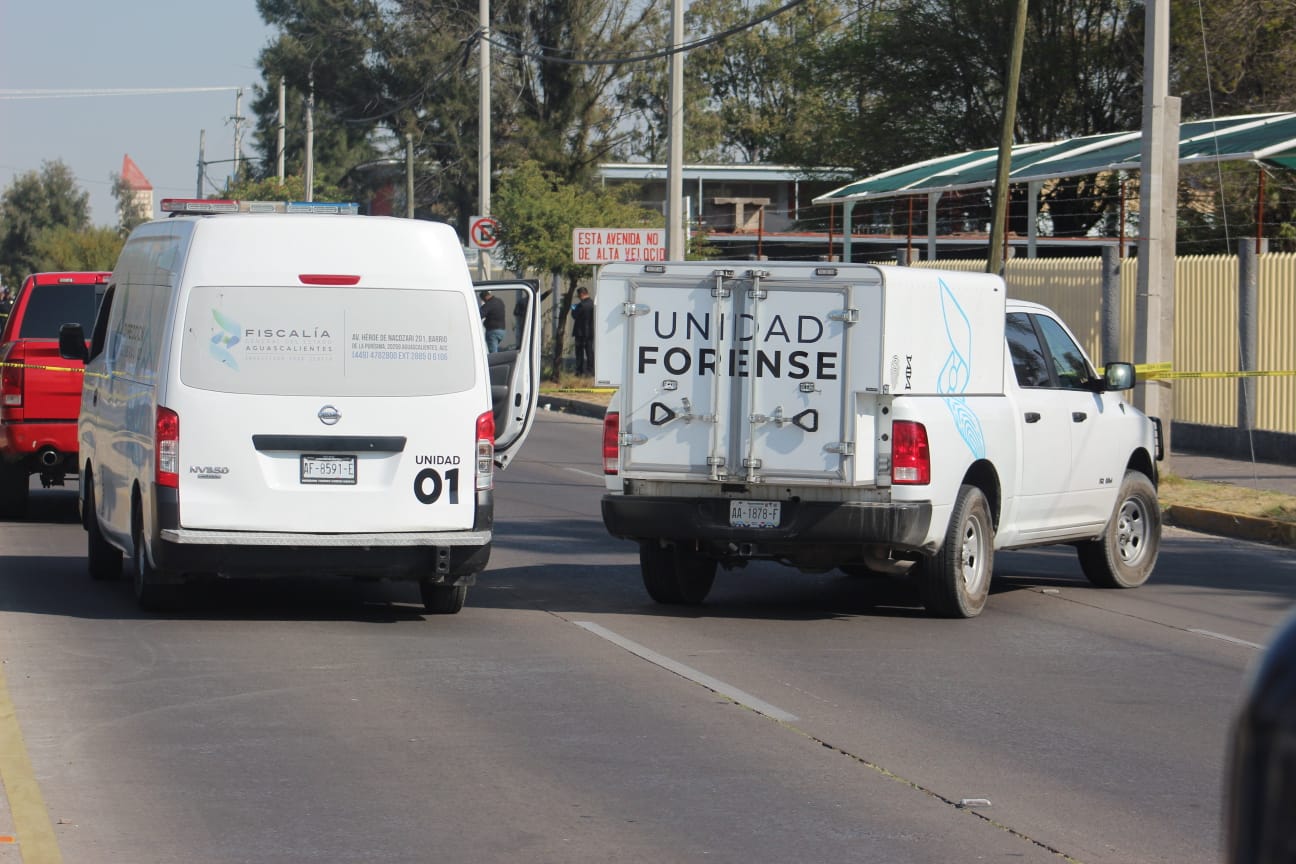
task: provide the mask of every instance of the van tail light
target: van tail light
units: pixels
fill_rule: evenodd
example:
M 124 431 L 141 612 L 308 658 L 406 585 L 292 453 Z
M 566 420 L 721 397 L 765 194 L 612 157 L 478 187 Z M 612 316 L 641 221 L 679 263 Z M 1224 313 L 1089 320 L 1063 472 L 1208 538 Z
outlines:
M 619 471 L 619 412 L 610 412 L 605 415 L 603 429 L 603 469 L 605 475 L 617 475 Z
M 158 486 L 173 488 L 178 488 L 179 458 L 179 421 L 177 412 L 158 406 L 156 410 L 155 440 L 156 482 Z
M 23 363 L 16 363 L 10 360 L 11 351 L 6 351 L 0 357 L 0 363 L 4 364 L 0 369 L 0 406 L 8 408 L 17 408 L 23 406 L 23 391 L 25 380 L 25 371 Z
M 892 483 L 898 485 L 927 485 L 931 479 L 929 446 L 927 434 L 923 424 L 912 421 L 895 421 L 892 428 Z
M 493 412 L 489 411 L 478 416 L 476 423 L 476 490 L 490 490 L 493 486 L 494 450 L 495 430 Z

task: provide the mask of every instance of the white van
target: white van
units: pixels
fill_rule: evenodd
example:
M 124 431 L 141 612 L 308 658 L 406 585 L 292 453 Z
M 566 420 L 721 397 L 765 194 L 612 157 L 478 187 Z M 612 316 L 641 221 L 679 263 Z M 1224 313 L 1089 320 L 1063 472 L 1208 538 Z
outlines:
M 534 285 L 525 282 L 491 283 L 491 290 L 522 315 L 516 348 L 487 355 L 476 294 L 459 240 L 450 226 L 422 221 L 352 215 L 318 215 L 321 209 L 354 213 L 351 206 L 301 205 L 307 213 L 293 213 L 294 205 L 166 200 L 172 217 L 144 224 L 131 234 L 116 265 L 87 347 L 79 325 L 67 325 L 59 336 L 61 352 L 86 363 L 78 430 L 82 521 L 88 532 L 89 574 L 96 579 L 119 578 L 123 553 L 133 556 L 135 594 L 143 607 L 167 603 L 178 584 L 201 576 L 339 576 L 417 580 L 428 612 L 453 613 L 462 608 L 468 587 L 488 561 L 492 539 L 494 467 L 505 467 L 530 431 L 538 393 L 539 348 Z

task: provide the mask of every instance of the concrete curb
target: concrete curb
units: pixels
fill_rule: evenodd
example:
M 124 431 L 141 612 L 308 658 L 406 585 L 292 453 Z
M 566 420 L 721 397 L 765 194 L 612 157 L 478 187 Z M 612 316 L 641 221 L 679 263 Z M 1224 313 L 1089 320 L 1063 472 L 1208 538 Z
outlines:
M 1171 504 L 1162 510 L 1165 524 L 1219 536 L 1296 548 L 1296 524 L 1276 520 Z M 606 410 L 604 405 L 566 397 L 541 394 L 539 404 L 543 411 L 548 404 L 548 409 L 601 420 Z
M 1260 517 L 1255 517 L 1179 505 L 1172 505 L 1164 509 L 1165 524 L 1225 537 L 1292 547 L 1296 547 L 1296 524 Z

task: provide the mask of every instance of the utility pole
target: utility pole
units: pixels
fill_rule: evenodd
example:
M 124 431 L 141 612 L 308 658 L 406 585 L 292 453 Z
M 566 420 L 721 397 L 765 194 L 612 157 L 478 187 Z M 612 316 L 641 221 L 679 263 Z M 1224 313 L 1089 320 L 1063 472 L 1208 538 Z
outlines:
M 233 162 L 233 182 L 237 183 L 239 179 L 241 152 L 241 125 L 244 118 L 241 114 L 241 101 L 244 89 L 238 88 L 236 92 L 236 104 L 234 114 L 232 118 L 234 129 L 233 141 L 234 145 Z
M 415 215 L 414 192 L 414 171 L 412 134 L 407 132 L 405 136 L 406 150 L 406 217 L 412 219 Z
M 205 130 L 200 130 L 200 135 L 198 159 L 197 164 L 197 182 L 196 197 L 201 199 L 204 194 L 205 152 Z
M 672 260 L 684 260 L 686 256 L 684 222 L 682 209 L 683 201 L 683 54 L 680 50 L 683 40 L 684 0 L 671 0 L 671 40 L 672 52 L 670 59 L 668 146 L 669 154 L 666 176 L 667 188 L 667 259 Z
M 1135 306 L 1135 360 L 1137 364 L 1173 361 L 1174 286 L 1180 99 L 1168 96 L 1169 0 L 1150 0 L 1146 4 L 1143 123 L 1140 160 L 1140 202 L 1137 292 Z M 1134 390 L 1135 405 L 1146 413 L 1163 419 L 1163 446 L 1168 461 L 1171 450 L 1170 442 L 1173 414 L 1171 381 L 1160 379 L 1143 383 Z
M 1018 93 L 1027 16 L 1028 0 L 1018 0 L 1003 118 L 1001 137 L 997 159 L 997 171 L 993 197 L 992 217 L 987 266 L 987 273 L 1000 274 L 1003 268 L 1003 246 L 1006 233 L 1006 220 L 1010 190 L 1009 179 L 1015 122 L 1015 113 Z
M 491 123 L 489 0 L 479 0 L 479 26 L 480 30 L 479 75 L 479 208 L 481 217 L 489 216 L 491 212 Z M 488 250 L 480 249 L 480 276 L 484 279 L 490 279 L 491 260 Z
M 278 182 L 282 186 L 284 182 L 285 164 L 286 96 L 286 86 L 284 81 L 281 77 L 278 89 L 277 149 L 277 174 Z
M 314 172 L 313 143 L 314 134 L 313 123 L 314 91 L 313 69 L 308 78 L 308 95 L 306 105 L 305 141 L 306 157 L 304 173 L 304 195 L 307 202 L 313 201 L 313 176 Z

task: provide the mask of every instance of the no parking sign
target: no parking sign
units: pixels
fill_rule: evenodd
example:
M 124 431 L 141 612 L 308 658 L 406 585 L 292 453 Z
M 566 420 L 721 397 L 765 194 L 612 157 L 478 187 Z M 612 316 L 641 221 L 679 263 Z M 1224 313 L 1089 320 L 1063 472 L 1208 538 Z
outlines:
M 471 248 L 485 250 L 495 249 L 498 245 L 498 232 L 499 224 L 495 218 L 488 216 L 473 216 L 470 221 L 469 232 L 469 244 Z

